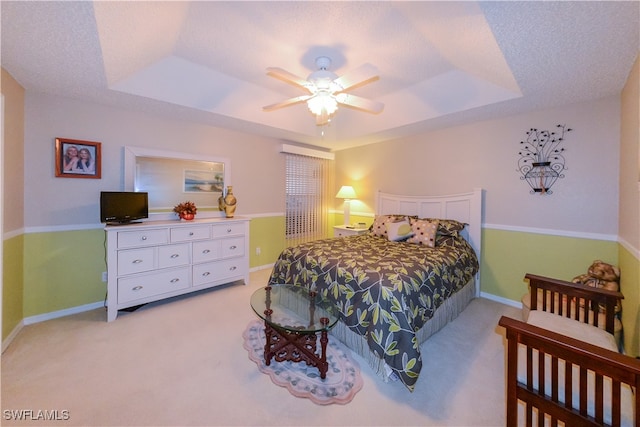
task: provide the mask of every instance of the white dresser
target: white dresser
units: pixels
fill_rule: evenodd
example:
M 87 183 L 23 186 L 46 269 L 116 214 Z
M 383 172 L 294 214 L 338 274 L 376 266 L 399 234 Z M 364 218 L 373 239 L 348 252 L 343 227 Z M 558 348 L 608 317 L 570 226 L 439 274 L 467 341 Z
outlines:
M 116 319 L 118 310 L 212 287 L 243 279 L 246 285 L 249 280 L 249 218 L 236 217 L 231 219 L 220 218 L 188 221 L 156 221 L 127 225 L 105 227 L 107 242 L 108 314 L 107 318 L 109 322 Z

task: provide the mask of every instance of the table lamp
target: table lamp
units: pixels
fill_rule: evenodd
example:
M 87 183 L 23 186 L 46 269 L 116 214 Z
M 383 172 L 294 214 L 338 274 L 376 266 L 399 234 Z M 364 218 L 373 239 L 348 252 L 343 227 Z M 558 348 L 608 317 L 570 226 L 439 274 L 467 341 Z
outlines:
M 345 226 L 350 224 L 350 200 L 356 198 L 357 196 L 352 186 L 342 186 L 336 196 L 336 198 L 340 198 L 344 199 L 344 224 Z

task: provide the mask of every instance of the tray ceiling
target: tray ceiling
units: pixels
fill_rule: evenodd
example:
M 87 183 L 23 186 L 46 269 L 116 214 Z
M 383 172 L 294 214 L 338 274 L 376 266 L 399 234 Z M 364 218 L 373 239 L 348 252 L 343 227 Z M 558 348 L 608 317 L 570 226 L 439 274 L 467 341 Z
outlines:
M 29 91 L 49 93 L 229 128 L 337 150 L 358 145 L 380 142 L 412 134 L 482 119 L 620 94 L 639 49 L 639 2 L 230 2 L 208 1 L 142 2 L 2 2 L 2 66 Z M 332 71 L 339 75 L 366 63 L 376 66 L 381 79 L 356 89 L 351 93 L 385 103 L 384 111 L 376 115 L 341 107 L 322 135 L 305 103 L 270 112 L 261 111 L 263 106 L 305 93 L 299 88 L 267 76 L 266 67 L 279 67 L 306 78 L 314 69 L 318 55 L 332 58 Z

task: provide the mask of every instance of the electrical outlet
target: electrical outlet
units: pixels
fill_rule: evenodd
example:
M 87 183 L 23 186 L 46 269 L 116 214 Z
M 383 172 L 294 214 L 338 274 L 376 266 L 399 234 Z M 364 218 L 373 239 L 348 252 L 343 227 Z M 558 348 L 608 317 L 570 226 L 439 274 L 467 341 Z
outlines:
M 107 282 L 108 279 L 107 272 L 102 272 L 102 282 Z
M 255 249 L 256 255 L 260 255 L 261 253 L 261 249 L 260 247 L 256 247 L 256 251 Z

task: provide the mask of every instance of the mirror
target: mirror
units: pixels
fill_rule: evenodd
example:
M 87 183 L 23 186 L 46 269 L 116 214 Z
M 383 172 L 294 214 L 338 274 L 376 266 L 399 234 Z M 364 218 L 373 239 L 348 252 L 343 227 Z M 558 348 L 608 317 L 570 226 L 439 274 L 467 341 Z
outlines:
M 202 214 L 199 209 L 212 210 L 218 215 L 218 199 L 221 195 L 224 187 L 230 185 L 230 161 L 225 158 L 135 147 L 125 147 L 125 191 L 144 191 L 149 193 L 149 214 L 172 212 L 174 205 L 187 200 L 194 202 L 199 210 L 198 215 Z

